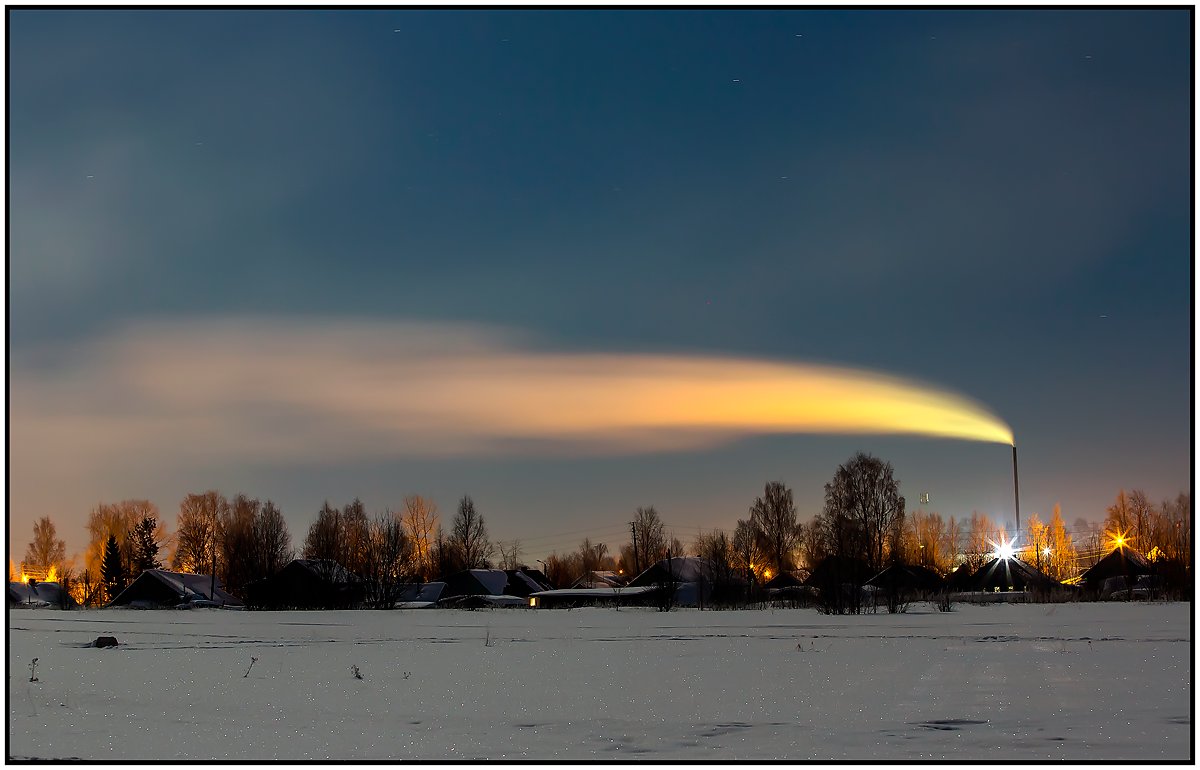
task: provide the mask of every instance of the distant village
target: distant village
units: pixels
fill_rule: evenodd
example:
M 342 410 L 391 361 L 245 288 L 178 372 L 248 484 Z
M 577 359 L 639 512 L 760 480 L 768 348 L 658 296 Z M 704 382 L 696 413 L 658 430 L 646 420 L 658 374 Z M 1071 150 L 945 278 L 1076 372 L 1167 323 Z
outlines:
M 1068 531 L 1056 506 L 1048 523 L 1033 513 L 1020 532 L 1007 532 L 978 511 L 964 523 L 923 509 L 908 510 L 888 463 L 861 452 L 841 466 L 825 489 L 826 507 L 809 522 L 799 522 L 790 489 L 778 481 L 767 484 L 732 530 L 701 531 L 689 545 L 670 535 L 655 507 L 638 508 L 629 524 L 629 541 L 614 551 L 585 537 L 576 551 L 525 563 L 520 541 L 493 542 L 472 497 L 462 497 L 447 532 L 432 501 L 418 496 L 405 497 L 403 509 L 369 516 L 359 499 L 339 508 L 326 503 L 310 527 L 297 558 L 282 514 L 274 504 L 239 495 L 229 499 L 215 491 L 188 495 L 181 503 L 175 532 L 168 535 L 153 504 L 140 499 L 96 506 L 89 518 L 90 546 L 82 558 L 66 560 L 65 545 L 48 516 L 39 520 L 19 571 L 11 561 L 7 606 L 67 609 L 100 607 L 192 609 L 210 607 L 253 610 L 485 608 L 568 608 L 584 606 L 727 609 L 767 606 L 812 607 L 824 613 L 903 612 L 914 602 L 929 602 L 946 611 L 957 602 L 1191 599 L 1190 496 L 1152 504 L 1141 491 L 1120 492 L 1106 513 L 1102 534 L 1078 524 Z

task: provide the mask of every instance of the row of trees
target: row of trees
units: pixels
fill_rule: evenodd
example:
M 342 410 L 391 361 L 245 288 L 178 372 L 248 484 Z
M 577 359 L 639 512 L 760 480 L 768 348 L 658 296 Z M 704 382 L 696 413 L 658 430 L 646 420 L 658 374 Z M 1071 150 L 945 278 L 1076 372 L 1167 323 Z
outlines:
M 81 603 L 104 603 L 114 598 L 145 570 L 161 568 L 196 574 L 215 574 L 226 590 L 239 595 L 248 584 L 275 574 L 296 555 L 284 515 L 275 503 L 239 494 L 229 498 L 215 490 L 187 495 L 181 502 L 174 533 L 168 533 L 154 504 L 143 499 L 96 505 L 88 517 L 89 542 L 80 567 L 66 558 L 66 547 L 49 516 L 38 519 L 23 562 L 49 571 L 44 579 L 57 580 Z M 463 497 L 448 534 L 440 527 L 436 503 L 420 496 L 405 497 L 403 509 L 369 516 L 358 498 L 340 508 L 325 503 L 307 532 L 300 553 L 305 558 L 338 564 L 364 579 L 374 593 L 368 600 L 386 605 L 404 582 L 430 579 L 464 569 L 491 566 L 494 554 L 513 566 L 520 559 L 519 542 L 494 544 L 489 538 L 485 520 L 469 496 Z M 18 578 L 10 562 L 10 581 Z
M 1155 507 L 1142 491 L 1119 492 L 1115 503 L 1108 508 L 1103 527 L 1079 517 L 1069 530 L 1056 503 L 1047 523 L 1036 513 L 1030 516 L 1022 533 L 1013 533 L 984 513 L 976 511 L 966 521 L 923 510 L 908 512 L 891 464 L 867 454 L 858 453 L 839 467 L 825 489 L 824 509 L 807 523 L 799 521 L 791 490 L 779 481 L 769 482 L 749 507 L 747 518 L 737 520 L 731 534 L 721 529 L 700 533 L 688 548 L 670 535 L 654 507 L 637 508 L 631 540 L 610 556 L 607 544 L 584 541 L 576 552 L 546 558 L 547 574 L 556 585 L 570 584 L 594 568 L 636 573 L 668 555 L 695 555 L 712 562 L 715 582 L 735 577 L 759 582 L 796 567 L 813 568 L 829 555 L 860 562 L 873 571 L 894 563 L 920 565 L 945 575 L 960 565 L 972 571 L 983 565 L 1003 543 L 1016 543 L 1016 555 L 1058 581 L 1067 580 L 1115 546 L 1117 534 L 1123 535 L 1123 542 L 1152 560 L 1164 558 L 1190 563 L 1190 496 L 1184 493 Z
M 670 534 L 654 506 L 636 508 L 629 541 L 612 551 L 607 544 L 584 539 L 576 552 L 552 554 L 543 562 L 547 576 L 557 586 L 569 585 L 592 571 L 611 570 L 631 577 L 667 556 L 697 555 L 711 562 L 715 580 L 739 578 L 760 582 L 797 567 L 812 567 L 830 555 L 861 562 L 874 571 L 896 562 L 924 566 L 944 574 L 959 564 L 975 570 L 1012 534 L 979 511 L 964 521 L 921 510 L 908 512 L 891 464 L 860 452 L 838 468 L 825 489 L 824 507 L 812 520 L 800 523 L 791 490 L 779 481 L 769 482 L 732 529 L 703 532 L 689 545 Z M 89 543 L 79 569 L 65 558 L 65 545 L 48 516 L 37 521 L 24 561 L 52 569 L 80 601 L 107 602 L 144 570 L 165 566 L 181 571 L 215 575 L 235 595 L 252 582 L 273 575 L 295 555 L 284 515 L 272 501 L 211 491 L 187 495 L 180 504 L 174 533 L 168 533 L 154 504 L 144 499 L 95 506 L 88 518 Z M 448 531 L 443 529 L 435 501 L 416 495 L 404 498 L 402 509 L 369 515 L 358 498 L 339 508 L 326 502 L 309 528 L 299 552 L 303 557 L 340 564 L 375 587 L 377 602 L 384 605 L 403 583 L 437 578 L 464 569 L 491 567 L 515 568 L 523 565 L 520 541 L 493 542 L 471 496 L 462 497 Z M 1047 523 L 1034 513 L 1018 539 L 1020 557 L 1061 581 L 1077 575 L 1080 557 L 1098 558 L 1119 534 L 1129 546 L 1150 557 L 1190 561 L 1190 497 L 1186 494 L 1154 506 L 1142 491 L 1122 492 L 1108 509 L 1103 529 L 1079 518 L 1069 531 L 1056 504 Z

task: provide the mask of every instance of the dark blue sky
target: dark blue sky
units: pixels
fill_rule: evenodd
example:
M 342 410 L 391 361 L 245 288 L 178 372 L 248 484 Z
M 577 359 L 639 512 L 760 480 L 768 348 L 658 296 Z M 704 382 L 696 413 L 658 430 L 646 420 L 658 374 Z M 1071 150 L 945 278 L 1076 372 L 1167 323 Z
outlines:
M 683 11 L 9 11 L 10 349 L 13 379 L 47 376 L 65 345 L 79 350 L 135 324 L 245 317 L 463 321 L 527 331 L 552 350 L 713 353 L 861 366 L 932 382 L 982 401 L 1013 427 L 1021 454 L 1022 510 L 1099 520 L 1118 488 L 1143 487 L 1155 500 L 1188 488 L 1191 463 L 1191 10 L 833 11 L 829 10 Z M 22 545 L 36 516 L 53 515 L 72 550 L 83 547 L 82 520 L 95 501 L 150 496 L 172 524 L 182 494 L 213 487 L 277 499 L 300 539 L 322 501 L 361 496 L 372 510 L 397 505 L 406 492 L 431 494 L 449 515 L 461 493 L 472 493 L 497 538 L 523 537 L 529 559 L 578 541 L 540 534 L 619 531 L 636 506 L 654 503 L 683 537 L 699 526 L 731 527 L 769 478 L 793 485 L 803 519 L 820 509 L 823 482 L 858 448 L 892 460 L 911 505 L 926 490 L 941 513 L 1012 515 L 1008 449 L 942 439 L 777 435 L 701 451 L 636 456 L 349 460 L 186 464 L 150 475 L 130 466 L 86 480 L 12 478 L 11 532 Z M 337 379 L 315 360 L 311 376 Z M 17 426 L 24 404 L 14 397 L 11 416 Z

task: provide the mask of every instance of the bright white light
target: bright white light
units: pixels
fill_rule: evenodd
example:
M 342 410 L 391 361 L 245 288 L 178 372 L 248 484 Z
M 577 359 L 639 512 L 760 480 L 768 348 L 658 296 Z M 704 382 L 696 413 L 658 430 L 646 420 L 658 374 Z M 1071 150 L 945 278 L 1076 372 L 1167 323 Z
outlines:
M 1002 541 L 999 545 L 996 552 L 998 557 L 1004 560 L 1008 560 L 1014 557 L 1015 551 L 1013 543 Z

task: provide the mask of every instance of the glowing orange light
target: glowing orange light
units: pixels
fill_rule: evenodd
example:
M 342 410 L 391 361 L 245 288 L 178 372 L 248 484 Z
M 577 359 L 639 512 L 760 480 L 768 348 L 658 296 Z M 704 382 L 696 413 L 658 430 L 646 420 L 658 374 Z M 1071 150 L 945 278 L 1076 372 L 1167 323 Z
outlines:
M 768 569 L 764 571 L 764 578 L 769 579 L 770 579 L 772 574 L 770 570 Z

